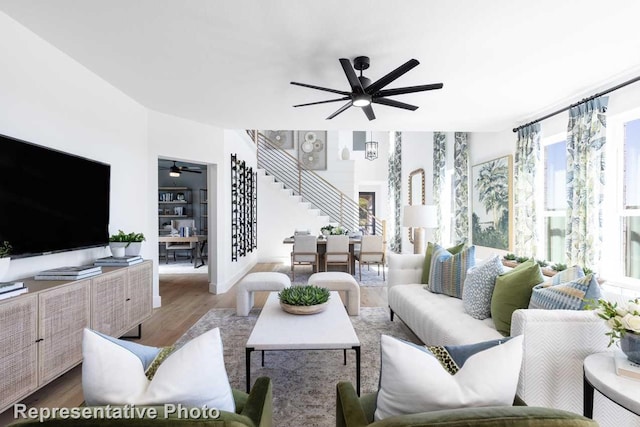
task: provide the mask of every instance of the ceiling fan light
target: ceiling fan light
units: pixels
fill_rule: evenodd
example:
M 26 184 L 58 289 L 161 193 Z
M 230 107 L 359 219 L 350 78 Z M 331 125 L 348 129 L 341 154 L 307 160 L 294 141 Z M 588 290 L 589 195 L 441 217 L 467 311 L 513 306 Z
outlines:
M 371 104 L 371 99 L 369 95 L 363 94 L 357 94 L 359 95 L 354 95 L 352 103 L 353 106 L 360 107 L 365 107 Z
M 180 175 L 181 175 L 179 171 L 175 171 L 171 170 L 169 173 L 169 176 L 172 177 L 180 177 Z

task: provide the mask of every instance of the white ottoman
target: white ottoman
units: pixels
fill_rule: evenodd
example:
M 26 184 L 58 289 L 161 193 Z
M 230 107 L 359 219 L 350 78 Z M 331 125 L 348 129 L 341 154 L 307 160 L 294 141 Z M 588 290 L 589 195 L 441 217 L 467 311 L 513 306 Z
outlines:
M 236 293 L 236 311 L 238 316 L 247 316 L 254 304 L 254 297 L 253 292 L 258 291 L 279 291 L 291 286 L 291 282 L 289 276 L 285 274 L 276 272 L 261 272 L 257 273 L 251 273 L 247 275 L 238 283 Z
M 308 284 L 326 288 L 332 291 L 345 291 L 347 300 L 347 304 L 346 305 L 348 314 L 354 316 L 359 315 L 360 303 L 360 288 L 357 282 L 353 276 L 347 273 L 341 272 L 319 272 L 311 275 L 308 280 Z

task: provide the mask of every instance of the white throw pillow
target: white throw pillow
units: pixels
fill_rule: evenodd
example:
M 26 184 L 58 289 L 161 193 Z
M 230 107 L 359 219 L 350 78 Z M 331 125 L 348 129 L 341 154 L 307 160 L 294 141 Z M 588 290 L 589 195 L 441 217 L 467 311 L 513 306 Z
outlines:
M 522 359 L 522 336 L 464 346 L 428 347 L 440 355 L 444 354 L 443 362 L 457 372 L 453 375 L 443 368 L 440 360 L 425 347 L 412 344 L 383 334 L 381 340 L 381 361 L 380 388 L 378 392 L 375 419 L 380 420 L 391 416 L 467 407 L 502 406 L 512 406 L 516 392 Z
M 86 405 L 122 405 L 126 404 L 151 405 L 170 403 L 192 406 L 214 408 L 235 413 L 235 405 L 224 363 L 222 344 L 219 329 L 215 328 L 194 339 L 161 360 L 163 356 L 161 348 L 151 347 L 113 338 L 88 329 L 83 330 L 83 349 L 82 384 Z M 150 381 L 145 374 L 149 367 L 157 367 Z

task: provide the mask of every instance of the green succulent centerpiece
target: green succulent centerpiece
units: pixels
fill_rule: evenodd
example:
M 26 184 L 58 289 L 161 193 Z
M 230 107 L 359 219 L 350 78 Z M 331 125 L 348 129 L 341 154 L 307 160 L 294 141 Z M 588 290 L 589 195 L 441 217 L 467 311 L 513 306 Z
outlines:
M 146 240 L 144 234 L 134 232 L 126 233 L 122 230 L 118 230 L 118 234 L 114 234 L 109 237 L 110 247 L 114 256 L 139 255 L 141 247 L 141 243 Z
M 330 297 L 330 293 L 328 289 L 312 285 L 294 286 L 284 289 L 278 293 L 282 309 L 287 312 L 294 314 L 312 314 L 320 312 L 326 309 Z

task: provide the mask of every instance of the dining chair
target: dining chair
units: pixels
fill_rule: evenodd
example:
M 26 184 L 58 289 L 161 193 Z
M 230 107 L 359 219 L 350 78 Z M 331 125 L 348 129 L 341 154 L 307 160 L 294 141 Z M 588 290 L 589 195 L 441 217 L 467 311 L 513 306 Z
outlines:
M 168 264 L 169 254 L 171 250 L 173 253 L 174 261 L 176 261 L 176 251 L 188 251 L 189 259 L 191 263 L 193 261 L 194 251 L 198 242 L 166 242 L 166 256 L 165 260 Z M 179 220 L 171 220 L 171 234 L 178 234 L 182 227 L 187 228 L 187 227 L 191 230 L 195 229 L 195 219 L 181 219 Z
M 358 260 L 358 265 L 360 280 L 362 280 L 361 270 L 362 268 L 362 264 L 368 264 L 366 265 L 377 264 L 378 266 L 378 276 L 380 273 L 380 266 L 382 266 L 383 280 L 386 280 L 385 277 L 384 265 L 385 261 L 385 256 L 383 236 L 379 235 L 363 235 L 362 238 L 360 252 L 355 255 L 356 260 Z
M 317 239 L 315 235 L 295 235 L 294 238 L 293 250 L 291 253 L 291 272 L 292 280 L 295 280 L 294 265 L 312 265 L 317 272 L 318 264 Z
M 324 261 L 324 270 L 329 272 L 328 267 L 330 265 L 347 265 L 347 273 L 351 274 L 351 270 L 350 266 L 351 256 L 349 252 L 349 237 L 346 235 L 329 235 L 327 237 L 325 258 Z

